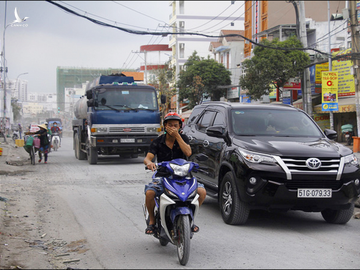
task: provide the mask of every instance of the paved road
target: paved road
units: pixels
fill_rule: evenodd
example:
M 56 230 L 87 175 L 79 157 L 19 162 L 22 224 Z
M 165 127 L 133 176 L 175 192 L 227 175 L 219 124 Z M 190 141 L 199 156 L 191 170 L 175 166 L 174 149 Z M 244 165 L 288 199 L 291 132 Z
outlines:
M 24 175 L 0 176 L 2 193 L 6 188 L 13 205 L 12 211 L 18 211 L 17 215 L 30 216 L 17 225 L 32 230 L 32 240 L 40 240 L 47 244 L 46 253 L 37 258 L 38 264 L 42 260 L 49 260 L 53 268 L 59 267 L 60 258 L 54 256 L 69 253 L 72 258 L 80 261 L 60 265 L 64 267 L 81 268 L 184 268 L 178 263 L 175 246 L 162 247 L 155 238 L 144 234 L 145 224 L 142 211 L 144 184 L 149 181 L 151 174 L 144 171 L 142 158 L 132 159 L 121 159 L 117 157 L 100 158 L 98 165 L 90 165 L 85 161 L 75 160 L 71 138 L 63 138 L 63 148 L 50 154 L 48 164 L 24 165 L 28 169 L 36 168 L 36 172 L 31 172 Z M 244 226 L 230 226 L 223 223 L 216 201 L 207 197 L 200 211 L 197 221 L 201 231 L 195 235 L 191 243 L 191 254 L 187 268 L 334 268 L 360 268 L 360 251 L 358 243 L 360 242 L 360 220 L 352 219 L 347 225 L 333 225 L 325 223 L 320 213 L 307 213 L 294 211 L 286 213 L 269 213 L 261 211 L 255 211 L 250 214 L 249 222 Z M 69 249 L 63 242 L 77 244 L 77 248 Z M 18 256 L 18 262 L 25 253 L 12 252 L 12 256 Z M 35 261 L 31 263 L 31 268 L 39 268 Z

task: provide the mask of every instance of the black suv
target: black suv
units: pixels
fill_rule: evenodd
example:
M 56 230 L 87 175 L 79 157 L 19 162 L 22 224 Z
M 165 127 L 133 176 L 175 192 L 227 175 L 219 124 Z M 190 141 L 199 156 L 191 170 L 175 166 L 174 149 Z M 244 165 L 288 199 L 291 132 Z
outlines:
M 200 170 L 195 174 L 199 181 L 205 185 L 208 195 L 218 198 L 223 219 L 227 224 L 244 224 L 247 220 L 251 209 L 280 210 L 301 210 L 311 212 L 320 212 L 325 220 L 330 223 L 346 224 L 353 215 L 355 201 L 360 195 L 360 169 L 357 159 L 350 149 L 334 141 L 337 136 L 336 132 L 332 130 L 322 131 L 319 127 L 305 112 L 288 105 L 260 105 L 220 102 L 208 102 L 195 107 L 183 131 L 189 137 L 192 150 L 191 160 L 197 162 L 200 166 Z M 203 155 L 207 156 L 204 161 Z

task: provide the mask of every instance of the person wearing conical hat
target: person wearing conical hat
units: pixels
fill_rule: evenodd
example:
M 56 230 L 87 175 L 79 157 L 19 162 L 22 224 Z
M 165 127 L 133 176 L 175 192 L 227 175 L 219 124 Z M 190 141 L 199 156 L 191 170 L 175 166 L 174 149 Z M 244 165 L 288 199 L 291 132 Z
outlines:
M 44 163 L 47 164 L 49 148 L 50 144 L 47 136 L 48 130 L 45 124 L 42 124 L 37 126 L 41 129 L 36 132 L 26 132 L 26 135 L 38 135 L 38 136 L 40 139 L 39 160 L 39 164 L 42 160 L 42 153 L 44 153 Z

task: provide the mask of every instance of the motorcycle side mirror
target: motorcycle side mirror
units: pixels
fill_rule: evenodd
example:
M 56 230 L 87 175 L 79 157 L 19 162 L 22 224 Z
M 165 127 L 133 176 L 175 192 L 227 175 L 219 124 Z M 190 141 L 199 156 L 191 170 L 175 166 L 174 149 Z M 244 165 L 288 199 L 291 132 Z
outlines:
M 164 104 L 166 103 L 166 95 L 161 95 L 161 103 Z

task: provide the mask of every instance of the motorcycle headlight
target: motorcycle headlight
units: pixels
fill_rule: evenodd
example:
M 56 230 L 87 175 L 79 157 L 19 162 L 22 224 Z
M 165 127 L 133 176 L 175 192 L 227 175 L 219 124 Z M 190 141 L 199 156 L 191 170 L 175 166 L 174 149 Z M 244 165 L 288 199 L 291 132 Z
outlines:
M 254 153 L 249 151 L 241 150 L 243 149 L 239 150 L 244 159 L 252 163 L 265 163 L 272 164 L 276 163 L 276 161 L 273 156 L 268 155 L 264 154 Z
M 170 166 L 174 172 L 174 176 L 175 175 L 182 177 L 186 176 L 188 173 L 190 166 L 190 164 L 189 163 L 184 165 L 180 165 L 182 166 L 176 164 L 170 163 Z
M 192 198 L 196 196 L 195 195 L 197 194 L 197 189 L 195 189 L 188 197 L 188 198 Z
M 347 164 L 356 165 L 358 164 L 358 160 L 356 156 L 353 154 L 349 155 L 348 155 L 344 157 L 344 163 Z
M 168 189 L 166 188 L 165 187 L 165 192 L 169 197 L 174 198 L 178 198 L 178 196 L 174 193 Z

